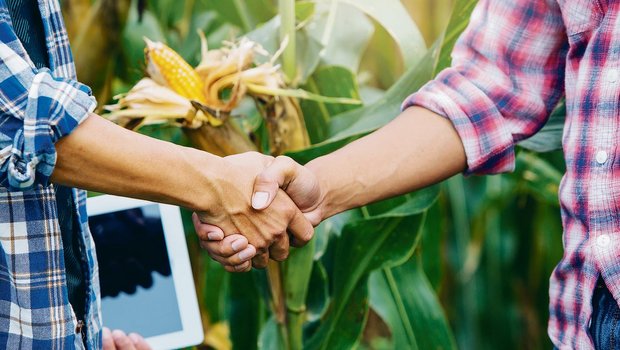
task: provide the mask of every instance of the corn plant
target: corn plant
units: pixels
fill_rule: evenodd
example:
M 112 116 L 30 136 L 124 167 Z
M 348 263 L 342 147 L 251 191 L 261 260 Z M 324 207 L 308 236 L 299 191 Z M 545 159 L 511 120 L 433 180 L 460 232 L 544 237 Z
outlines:
M 516 173 L 486 178 L 453 177 L 444 184 L 343 213 L 321 224 L 309 246 L 293 250 L 286 263 L 271 263 L 267 270 L 238 275 L 229 274 L 200 251 L 188 219 L 186 225 L 205 329 L 205 345 L 218 349 L 345 349 L 357 347 L 379 349 L 410 349 L 499 348 L 549 348 L 545 335 L 547 277 L 560 252 L 558 217 L 551 214 L 556 207 L 561 164 L 558 153 L 539 156 L 524 148 L 519 154 Z M 150 119 L 163 117 L 152 110 L 129 126 L 147 134 L 223 155 L 249 150 L 288 155 L 303 163 L 336 149 L 384 125 L 398 114 L 402 100 L 450 64 L 450 52 L 459 34 L 465 29 L 476 0 L 455 0 L 448 25 L 428 48 L 420 31 L 400 0 L 279 0 L 195 0 L 177 1 L 63 0 L 73 40 L 82 43 L 114 22 L 119 37 L 105 37 L 101 52 L 113 62 L 97 75 L 88 69 L 95 60 L 85 45 L 74 46 L 80 77 L 87 77 L 103 99 L 132 90 L 153 64 L 144 58 L 145 38 L 169 45 L 198 75 L 209 51 L 224 48 L 243 37 L 261 46 L 269 55 L 253 59 L 250 68 L 259 67 L 275 55 L 285 84 L 277 87 L 280 98 L 286 89 L 293 107 L 282 107 L 283 113 L 264 108 L 273 104 L 241 99 L 234 109 L 224 110 L 226 119 L 213 112 L 215 102 L 194 96 L 205 108 L 180 101 L 169 123 L 143 126 Z M 540 136 L 522 145 L 537 152 L 556 149 L 563 112 L 560 107 Z M 292 128 L 297 136 L 276 137 L 280 121 L 272 116 L 295 117 Z M 92 19 L 85 27 L 75 13 L 92 12 Z M 189 98 L 184 85 L 172 90 Z M 523 216 L 534 216 L 528 225 L 518 218 Z M 159 88 L 155 85 L 142 86 L 150 93 Z M 147 53 L 162 47 L 150 44 Z

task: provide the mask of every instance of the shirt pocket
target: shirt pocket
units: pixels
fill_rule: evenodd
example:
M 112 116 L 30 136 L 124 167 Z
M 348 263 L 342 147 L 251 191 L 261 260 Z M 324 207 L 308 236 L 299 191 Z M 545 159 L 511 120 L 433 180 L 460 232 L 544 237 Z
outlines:
M 569 38 L 592 30 L 599 26 L 603 17 L 603 2 L 607 0 L 558 0 L 561 10 L 567 34 Z

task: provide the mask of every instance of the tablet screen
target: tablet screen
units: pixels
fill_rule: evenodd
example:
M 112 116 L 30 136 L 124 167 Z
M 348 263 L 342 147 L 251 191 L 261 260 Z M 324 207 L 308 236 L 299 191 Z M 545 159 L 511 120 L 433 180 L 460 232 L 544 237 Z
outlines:
M 89 217 L 89 225 L 95 241 L 99 267 L 104 325 L 111 329 L 121 329 L 127 333 L 134 332 L 141 334 L 145 338 L 183 330 L 168 251 L 166 244 L 159 205 L 151 204 L 143 206 L 101 214 Z

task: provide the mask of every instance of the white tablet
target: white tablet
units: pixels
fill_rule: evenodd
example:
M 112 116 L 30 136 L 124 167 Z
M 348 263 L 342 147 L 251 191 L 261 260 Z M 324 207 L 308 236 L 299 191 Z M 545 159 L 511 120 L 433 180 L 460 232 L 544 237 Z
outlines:
M 134 332 L 141 334 L 154 349 L 170 349 L 186 347 L 201 343 L 204 336 L 179 207 L 122 197 L 107 195 L 88 198 L 87 207 L 90 228 L 95 241 L 98 258 L 102 299 L 103 325 L 111 329 L 120 329 L 127 333 Z

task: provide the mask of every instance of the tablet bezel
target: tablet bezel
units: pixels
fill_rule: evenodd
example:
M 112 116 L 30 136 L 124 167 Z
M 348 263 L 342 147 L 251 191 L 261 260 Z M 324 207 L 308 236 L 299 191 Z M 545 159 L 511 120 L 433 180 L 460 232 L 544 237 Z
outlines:
M 183 330 L 176 332 L 150 337 L 145 339 L 154 350 L 186 347 L 200 344 L 204 338 L 201 319 L 189 257 L 183 228 L 183 224 L 179 208 L 175 206 L 142 200 L 105 194 L 87 199 L 87 212 L 89 217 L 107 213 L 136 208 L 151 205 L 158 205 L 165 237 L 175 289 Z

